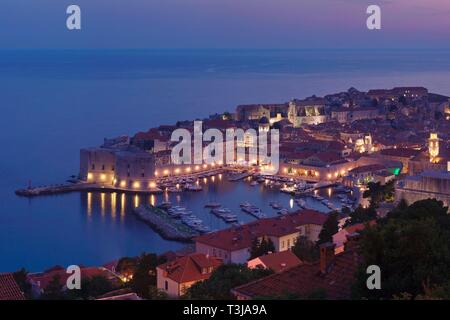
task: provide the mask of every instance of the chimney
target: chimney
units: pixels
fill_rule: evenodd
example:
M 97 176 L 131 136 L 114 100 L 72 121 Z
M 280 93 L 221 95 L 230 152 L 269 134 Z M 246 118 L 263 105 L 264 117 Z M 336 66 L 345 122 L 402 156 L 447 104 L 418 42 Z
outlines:
M 331 264 L 333 263 L 335 251 L 335 244 L 330 242 L 326 242 L 328 243 L 321 244 L 320 247 L 320 270 L 322 274 L 326 274 Z
M 356 252 L 357 251 L 359 247 L 359 243 L 358 243 L 360 238 L 360 234 L 356 232 L 349 234 L 346 236 L 347 240 L 345 244 L 345 251 L 351 250 Z

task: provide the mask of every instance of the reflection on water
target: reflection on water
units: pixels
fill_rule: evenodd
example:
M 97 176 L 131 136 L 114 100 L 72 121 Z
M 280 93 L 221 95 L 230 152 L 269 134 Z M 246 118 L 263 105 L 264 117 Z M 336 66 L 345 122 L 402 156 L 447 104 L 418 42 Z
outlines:
M 169 201 L 174 205 L 184 206 L 213 230 L 223 229 L 229 226 L 222 220 L 211 214 L 210 209 L 203 207 L 206 203 L 212 201 L 221 203 L 223 207 L 229 208 L 238 218 L 239 222 L 246 223 L 254 220 L 255 218 L 243 212 L 240 207 L 241 202 L 249 202 L 260 208 L 268 216 L 277 216 L 277 211 L 270 206 L 270 202 L 277 202 L 283 207 L 292 211 L 300 209 L 292 196 L 280 192 L 266 181 L 255 188 L 249 184 L 251 180 L 236 182 L 229 182 L 220 175 L 204 178 L 197 183 L 204 188 L 199 192 L 194 192 L 151 194 L 135 194 L 95 192 L 82 193 L 82 203 L 86 204 L 85 210 L 88 217 L 98 212 L 102 218 L 109 217 L 107 221 L 116 221 L 116 212 L 120 212 L 120 223 L 127 219 L 136 219 L 132 212 L 137 207 L 142 204 L 156 205 Z M 310 197 L 305 199 L 306 207 L 325 212 L 331 211 L 324 204 Z M 315 194 L 329 198 L 332 203 L 339 207 L 339 200 L 333 196 L 333 188 L 328 188 L 321 191 L 316 190 Z M 118 195 L 120 199 L 120 205 L 116 199 Z
M 111 214 L 114 219 L 116 217 L 116 213 L 117 209 L 116 202 L 117 192 L 116 194 L 115 192 L 111 194 Z

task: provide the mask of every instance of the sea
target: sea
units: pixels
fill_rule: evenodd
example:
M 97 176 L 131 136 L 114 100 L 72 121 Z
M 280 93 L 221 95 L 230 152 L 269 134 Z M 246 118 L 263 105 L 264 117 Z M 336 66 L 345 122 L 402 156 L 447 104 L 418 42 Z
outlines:
M 25 199 L 15 195 L 14 190 L 31 185 L 36 186 L 63 182 L 79 172 L 79 149 L 101 144 L 105 137 L 133 134 L 159 125 L 172 124 L 180 120 L 203 118 L 215 113 L 234 110 L 238 104 L 287 102 L 291 99 L 343 91 L 353 87 L 362 90 L 400 86 L 424 86 L 433 92 L 450 96 L 450 52 L 446 50 L 355 50 L 351 49 L 333 50 L 212 50 L 0 50 L 0 145 L 2 149 L 0 160 L 0 272 L 14 271 L 23 267 L 32 272 L 42 271 L 55 265 L 100 265 L 124 256 L 134 256 L 144 252 L 160 253 L 181 248 L 184 244 L 165 240 L 131 213 L 136 202 L 164 201 L 164 194 L 154 198 L 141 196 L 138 200 L 132 195 L 112 199 L 110 194 L 92 193 L 74 193 Z M 231 183 L 217 177 L 215 181 L 206 181 L 203 192 L 171 195 L 169 200 L 186 206 L 213 228 L 219 229 L 227 226 L 202 207 L 209 201 L 221 202 L 238 214 L 240 221 L 247 222 L 254 219 L 239 210 L 239 202 L 248 201 L 260 206 L 269 215 L 277 215 L 268 205 L 270 201 L 278 201 L 287 208 L 293 207 L 289 196 L 261 186 L 252 187 L 248 182 Z

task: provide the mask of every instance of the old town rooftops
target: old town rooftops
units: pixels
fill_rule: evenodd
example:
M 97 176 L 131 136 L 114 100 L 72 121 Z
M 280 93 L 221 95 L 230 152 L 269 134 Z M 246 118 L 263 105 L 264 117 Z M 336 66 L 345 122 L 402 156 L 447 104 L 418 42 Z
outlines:
M 387 168 L 383 165 L 379 164 L 370 164 L 372 165 L 367 165 L 359 167 L 357 167 L 349 171 L 349 174 L 357 174 L 369 172 L 373 172 L 385 170 Z
M 336 255 L 333 259 L 333 262 L 326 273 L 321 272 L 320 262 L 310 264 L 306 263 L 243 285 L 233 289 L 233 293 L 239 296 L 247 298 L 271 296 L 269 297 L 281 296 L 285 294 L 296 294 L 300 296 L 307 296 L 317 290 L 321 289 L 325 291 L 326 299 L 346 299 L 350 298 L 351 292 L 351 286 L 354 280 L 354 275 L 357 269 L 358 262 L 353 251 L 349 250 Z
M 253 259 L 253 261 L 257 261 L 260 262 L 261 266 L 259 264 L 255 267 L 264 267 L 271 270 L 275 272 L 279 272 L 299 265 L 303 263 L 293 252 L 289 250 L 279 252 L 271 253 Z M 251 260 L 249 263 L 253 262 Z
M 166 273 L 165 276 L 178 283 L 183 283 L 208 279 L 212 272 L 212 271 L 222 264 L 222 260 L 218 258 L 205 255 L 201 253 L 196 253 L 162 264 L 157 267 Z
M 411 158 L 417 155 L 421 152 L 420 150 L 401 148 L 392 148 L 390 149 L 385 149 L 381 150 L 380 154 L 386 156 L 398 157 L 405 158 Z
M 301 210 L 294 213 L 273 218 L 261 219 L 238 227 L 234 227 L 203 235 L 195 238 L 196 242 L 205 244 L 214 247 L 229 251 L 238 250 L 251 247 L 251 244 L 254 238 L 265 236 L 274 236 L 278 237 L 291 234 L 298 232 L 298 227 L 309 224 L 322 225 L 327 218 L 327 214 L 311 210 Z
M 12 273 L 0 273 L 0 300 L 25 300 L 25 298 L 19 286 L 15 280 Z

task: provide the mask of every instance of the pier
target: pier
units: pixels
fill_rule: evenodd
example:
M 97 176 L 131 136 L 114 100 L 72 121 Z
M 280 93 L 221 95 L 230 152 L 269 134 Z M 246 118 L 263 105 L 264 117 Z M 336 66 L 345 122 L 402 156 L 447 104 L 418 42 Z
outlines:
M 250 172 L 242 172 L 244 173 L 239 173 L 234 175 L 228 178 L 230 179 L 227 180 L 232 181 L 238 181 L 246 178 L 252 175 L 252 173 Z
M 193 229 L 185 225 L 178 222 L 168 215 L 166 211 L 150 205 L 141 205 L 133 210 L 133 213 L 141 220 L 149 225 L 165 239 L 170 240 L 184 242 L 191 242 L 192 237 L 199 235 L 199 233 Z
M 93 192 L 97 191 L 102 192 L 118 192 L 138 194 L 154 194 L 164 192 L 159 188 L 155 187 L 144 190 L 140 190 L 125 188 L 115 187 L 104 185 L 100 185 L 95 183 L 81 182 L 65 184 L 50 185 L 36 187 L 32 187 L 24 189 L 19 189 L 15 191 L 16 195 L 26 197 L 33 197 L 47 195 L 53 195 L 73 192 L 88 191 Z

